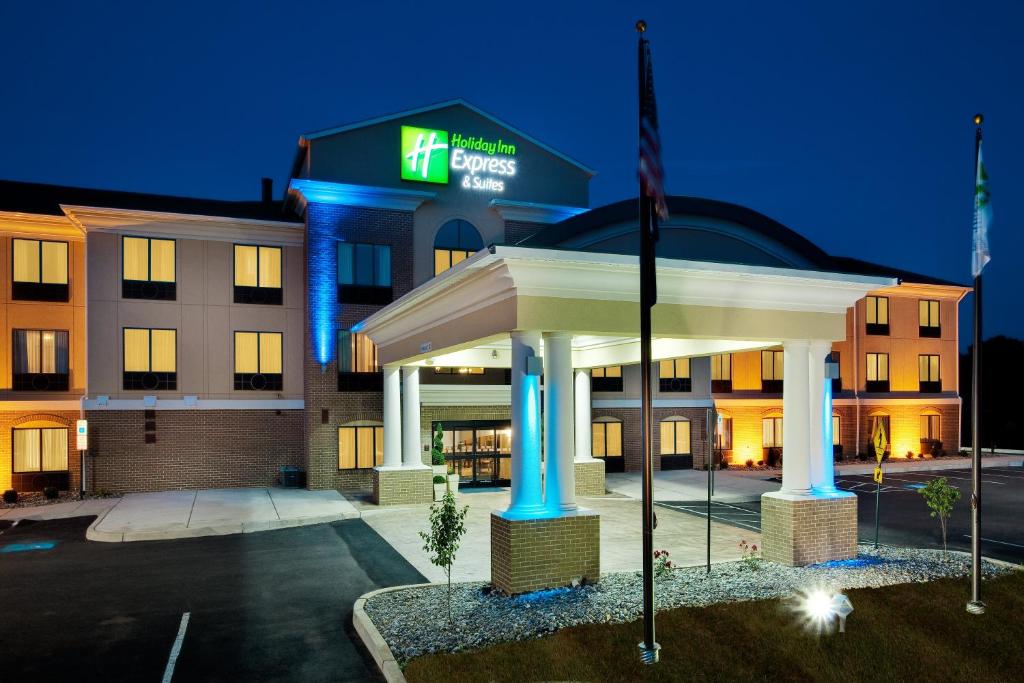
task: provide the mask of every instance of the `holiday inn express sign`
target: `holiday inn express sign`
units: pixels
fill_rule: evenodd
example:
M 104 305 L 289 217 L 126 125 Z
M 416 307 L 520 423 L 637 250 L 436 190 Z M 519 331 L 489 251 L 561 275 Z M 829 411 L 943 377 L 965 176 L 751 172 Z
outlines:
M 491 140 L 477 136 L 466 136 L 461 133 L 402 125 L 401 130 L 401 180 L 442 184 L 448 184 L 450 174 L 455 175 L 460 186 L 465 189 L 501 193 L 505 191 L 505 181 L 517 174 L 516 146 L 501 139 Z

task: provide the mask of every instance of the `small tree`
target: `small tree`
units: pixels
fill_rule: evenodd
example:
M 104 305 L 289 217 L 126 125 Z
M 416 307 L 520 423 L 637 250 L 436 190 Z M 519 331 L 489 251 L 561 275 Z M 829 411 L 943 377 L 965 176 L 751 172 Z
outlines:
M 955 504 L 961 497 L 960 491 L 955 487 L 949 485 L 945 477 L 938 477 L 919 490 L 930 510 L 930 517 L 938 517 L 941 529 L 943 543 L 944 557 L 948 557 L 947 542 L 947 520 Z
M 434 432 L 433 437 L 431 453 L 431 461 L 432 465 L 445 465 L 444 446 L 444 434 L 442 424 L 438 423 Z
M 443 569 L 447 577 L 448 589 L 448 604 L 449 622 L 453 622 L 451 607 L 451 570 L 461 538 L 465 533 L 465 519 L 469 506 L 465 506 L 460 510 L 456 507 L 454 495 L 449 488 L 440 503 L 431 505 L 430 514 L 430 532 L 418 532 L 425 543 L 423 550 L 431 554 L 430 562 Z

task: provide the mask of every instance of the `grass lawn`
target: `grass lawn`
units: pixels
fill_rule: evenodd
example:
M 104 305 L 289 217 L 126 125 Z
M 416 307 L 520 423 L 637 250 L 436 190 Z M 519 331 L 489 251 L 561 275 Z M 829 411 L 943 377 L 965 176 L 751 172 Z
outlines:
M 703 608 L 678 608 L 657 614 L 657 640 L 662 645 L 661 663 L 649 668 L 639 663 L 637 644 L 642 638 L 642 624 L 589 625 L 564 629 L 549 637 L 523 642 L 502 644 L 476 652 L 424 656 L 411 661 L 404 672 L 410 683 L 445 681 L 553 681 L 704 680 L 723 681 L 786 680 L 866 681 L 870 680 L 987 681 L 1020 680 L 1024 660 L 1024 571 L 985 581 L 982 594 L 988 606 L 985 616 L 969 616 L 964 609 L 969 595 L 969 578 L 848 591 L 855 611 L 849 616 L 846 633 L 820 636 L 805 631 L 787 604 L 777 600 L 726 604 Z

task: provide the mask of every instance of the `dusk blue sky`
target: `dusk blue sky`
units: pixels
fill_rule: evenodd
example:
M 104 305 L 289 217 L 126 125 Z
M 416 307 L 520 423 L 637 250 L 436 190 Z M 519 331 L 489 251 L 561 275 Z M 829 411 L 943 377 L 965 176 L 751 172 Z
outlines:
M 210 2 L 2 3 L 0 57 L 5 67 L 0 93 L 0 178 L 216 198 L 257 198 L 260 176 L 272 176 L 283 189 L 300 134 L 460 96 L 593 168 L 592 207 L 636 194 L 636 21 L 640 15 L 650 23 L 669 192 L 738 202 L 783 222 L 828 250 L 958 281 L 969 282 L 974 112 L 985 112 L 986 153 L 996 218 L 990 239 L 994 259 L 986 271 L 986 333 L 1024 337 L 1019 269 L 1024 213 L 1018 189 L 1024 180 L 1023 2 L 778 2 L 654 3 L 470 2 L 466 3 Z M 962 342 L 969 341 L 970 297 L 961 307 Z

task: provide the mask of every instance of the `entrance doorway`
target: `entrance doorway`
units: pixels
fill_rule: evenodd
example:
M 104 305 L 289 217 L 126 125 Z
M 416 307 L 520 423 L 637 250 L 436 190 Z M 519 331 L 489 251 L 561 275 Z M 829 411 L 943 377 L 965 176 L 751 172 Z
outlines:
M 437 426 L 441 424 L 444 437 L 444 453 L 449 473 L 458 473 L 461 485 L 476 486 L 510 485 L 511 427 L 508 421 L 432 422 L 432 432 L 436 432 Z

